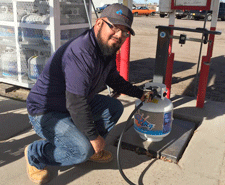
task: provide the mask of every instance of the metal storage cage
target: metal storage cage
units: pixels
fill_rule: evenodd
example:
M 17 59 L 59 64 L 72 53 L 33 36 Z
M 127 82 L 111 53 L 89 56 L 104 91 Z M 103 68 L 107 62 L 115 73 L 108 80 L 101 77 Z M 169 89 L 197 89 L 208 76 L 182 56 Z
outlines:
M 55 51 L 59 47 L 70 39 L 77 36 L 90 27 L 91 25 L 90 21 L 91 17 L 91 5 L 89 0 L 0 0 L 0 82 L 7 83 L 23 87 L 30 88 L 33 86 L 42 70 L 47 60 Z

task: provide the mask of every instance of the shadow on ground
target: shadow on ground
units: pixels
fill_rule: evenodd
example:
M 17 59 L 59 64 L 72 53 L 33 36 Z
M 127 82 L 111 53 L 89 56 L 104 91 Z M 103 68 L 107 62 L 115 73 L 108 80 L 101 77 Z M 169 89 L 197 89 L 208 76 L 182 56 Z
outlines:
M 204 108 L 197 108 L 194 103 L 193 106 L 183 106 L 194 100 L 190 97 L 185 97 L 177 95 L 171 98 L 171 99 L 172 103 L 173 101 L 174 111 L 174 117 L 179 118 L 183 118 L 181 119 L 191 121 L 193 122 L 197 124 L 197 125 L 203 121 L 203 119 L 207 120 L 211 120 L 217 117 L 221 116 L 225 114 L 224 103 L 216 102 L 215 100 L 214 105 L 213 107 L 212 104 L 209 99 L 205 101 Z M 194 101 L 195 103 L 197 102 L 195 101 Z
M 220 56 L 211 59 L 211 63 L 209 71 L 208 81 L 208 85 L 206 91 L 206 100 L 209 100 L 221 102 L 225 102 L 225 56 Z M 195 90 L 195 84 L 198 84 L 199 78 L 199 74 L 196 79 L 196 77 L 195 77 L 192 82 L 188 85 L 186 89 L 184 90 L 183 95 L 192 96 L 194 96 L 193 97 L 197 95 L 197 90 Z M 196 94 L 193 93 L 196 91 Z
M 27 114 L 26 104 L 25 102 L 17 101 L 9 99 L 0 99 L 0 118 L 1 122 L 0 127 L 0 141 L 8 139 L 27 129 L 31 127 L 31 126 L 29 123 L 28 117 Z
M 220 57 L 215 57 L 211 59 L 211 63 L 209 72 L 208 81 L 208 85 L 206 91 L 206 100 L 225 102 L 225 56 L 218 56 Z M 155 59 L 153 58 L 147 58 L 145 59 L 138 60 L 130 62 L 130 70 L 129 79 L 131 83 L 139 83 L 148 81 L 152 81 L 154 72 L 154 67 Z M 196 97 L 197 93 L 198 85 L 199 74 L 191 74 L 187 76 L 175 77 L 172 76 L 172 90 L 173 88 L 173 84 L 181 83 L 189 79 L 193 79 L 190 84 L 187 84 L 185 89 L 180 89 L 181 93 L 180 95 L 190 96 L 192 97 Z M 197 64 L 193 63 L 178 61 L 174 61 L 173 72 L 173 74 L 179 73 L 190 69 Z M 197 86 L 196 88 L 194 87 Z
M 113 169 L 118 170 L 116 159 L 116 147 L 108 144 L 109 150 L 113 152 L 114 159 L 111 163 L 107 164 L 102 164 L 94 163 L 89 161 L 81 164 L 71 166 L 63 167 L 48 167 L 50 171 L 52 180 L 49 184 L 59 185 L 63 184 L 67 184 L 87 174 L 91 171 Z M 6 165 L 13 163 L 18 160 L 24 157 L 24 148 L 29 144 L 36 140 L 40 140 L 40 137 L 36 135 L 34 131 L 30 129 L 22 133 L 21 132 L 16 136 L 6 140 L 0 142 L 0 167 L 4 167 Z M 24 118 L 27 118 L 27 114 L 19 114 L 18 110 L 24 109 L 27 104 L 23 103 L 16 104 L 16 101 L 8 100 L 3 100 L 0 102 L 7 105 L 0 108 L 0 117 L 2 121 L 3 116 L 5 116 L 8 114 L 1 114 L 10 111 L 12 111 L 12 107 L 14 113 L 8 113 L 9 117 L 16 118 L 14 121 L 16 124 L 20 124 L 22 122 L 29 122 Z M 130 152 L 131 151 L 123 150 L 121 151 L 122 165 L 122 169 L 127 169 L 132 168 L 139 165 L 143 162 L 151 159 L 150 157 L 144 156 L 137 159 L 137 154 L 133 151 L 131 155 Z M 121 130 L 125 123 L 115 125 L 114 130 Z M 122 100 L 125 107 L 129 106 L 133 104 L 133 102 Z M 140 185 L 142 180 L 145 173 L 140 172 L 140 177 L 139 179 Z M 118 136 L 121 132 L 117 132 L 117 136 L 113 135 L 112 139 Z M 7 123 L 10 119 L 7 117 Z M 10 131 L 10 128 L 7 129 Z M 25 166 L 25 159 L 24 164 Z
M 108 145 L 107 149 L 113 153 L 114 159 L 112 162 L 105 164 L 96 163 L 89 161 L 81 164 L 64 167 L 48 167 L 51 175 L 51 181 L 47 184 L 51 184 L 58 185 L 67 184 L 85 175 L 92 171 L 99 170 L 103 170 L 111 169 L 118 170 L 116 159 L 116 147 L 114 146 Z M 17 137 L 17 136 L 9 140 L 4 142 L 0 142 L 0 167 L 14 162 L 24 157 L 24 150 L 25 146 L 36 140 L 40 139 L 31 129 L 21 136 Z M 137 158 L 137 154 L 133 152 L 131 153 L 126 150 L 121 150 L 122 166 L 123 169 L 129 169 L 139 165 L 144 162 L 149 160 L 152 158 L 145 156 Z M 141 184 L 145 172 L 140 172 L 140 176 L 139 180 L 140 184 Z M 87 175 L 85 179 L 85 183 L 90 183 Z M 117 125 L 113 128 L 117 129 Z M 24 164 L 25 166 L 25 159 Z M 155 161 L 151 162 L 152 163 Z M 118 173 L 119 175 L 119 170 Z
M 130 74 L 129 79 L 131 83 L 139 83 L 148 80 L 152 80 L 153 78 L 154 71 L 155 59 L 153 58 L 148 58 L 144 59 L 133 61 L 130 64 Z M 180 72 L 185 71 L 192 68 L 192 67 L 197 64 L 191 63 L 178 61 L 174 61 L 173 74 L 179 73 Z M 173 82 L 171 83 L 177 83 L 194 77 L 194 75 L 191 75 L 184 78 L 173 78 Z
M 38 139 L 40 139 L 40 137 L 39 137 L 35 134 L 36 135 L 32 135 L 18 139 L 10 139 L 6 141 L 1 141 L 0 144 L 0 167 L 4 167 L 3 166 L 13 162 L 17 160 L 18 160 L 24 156 L 24 150 L 25 146 L 26 146 L 31 143 L 30 142 L 34 141 Z

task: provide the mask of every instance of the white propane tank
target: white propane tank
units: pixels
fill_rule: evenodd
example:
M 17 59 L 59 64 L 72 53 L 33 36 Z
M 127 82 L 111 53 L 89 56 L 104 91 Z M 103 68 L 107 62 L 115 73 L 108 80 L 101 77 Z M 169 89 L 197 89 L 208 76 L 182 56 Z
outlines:
M 8 6 L 0 6 L 0 21 L 13 21 L 14 20 L 13 13 L 9 11 L 9 10 Z
M 43 70 L 43 68 L 44 68 L 47 57 L 44 55 L 42 54 L 38 56 L 33 56 L 28 59 L 28 78 L 33 81 L 36 82 L 36 81 Z
M 2 54 L 1 55 L 1 59 L 0 57 L 1 63 L 2 75 L 7 78 L 12 78 L 16 79 L 18 76 L 17 59 L 17 53 L 15 49 L 10 47 L 6 47 L 6 48 Z M 25 70 L 26 68 L 22 67 L 26 65 L 26 59 L 24 53 L 21 52 L 20 54 L 21 62 L 21 75 L 23 75 L 27 72 Z
M 43 44 L 42 35 L 42 30 L 38 29 L 26 28 L 22 28 L 22 41 L 25 42 L 32 44 L 37 44 L 35 45 L 42 44 Z M 34 13 L 30 14 L 29 14 L 22 17 L 21 22 L 23 23 L 36 24 L 40 24 L 45 23 L 46 18 L 45 15 L 42 16 L 38 14 Z
M 158 97 L 154 97 L 152 102 L 146 103 L 144 102 L 143 104 L 134 116 L 134 128 L 141 138 L 152 142 L 156 142 L 160 141 L 170 133 L 172 128 L 173 114 L 173 106 L 172 102 L 168 99 L 164 97 L 164 93 L 166 92 L 166 87 L 164 84 L 156 83 L 146 83 L 144 89 L 145 90 L 146 90 L 150 87 L 157 90 L 158 93 L 161 98 Z M 135 103 L 136 108 L 141 102 L 141 100 L 137 100 Z

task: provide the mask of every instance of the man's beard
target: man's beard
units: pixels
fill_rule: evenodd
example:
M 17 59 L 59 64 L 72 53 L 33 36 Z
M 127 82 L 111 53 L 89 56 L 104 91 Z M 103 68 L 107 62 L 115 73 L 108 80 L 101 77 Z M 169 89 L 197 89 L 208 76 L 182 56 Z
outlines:
M 111 45 L 113 46 L 108 46 L 107 44 L 103 43 L 101 36 L 102 31 L 102 27 L 101 27 L 97 35 L 97 40 L 101 51 L 104 57 L 106 57 L 116 55 L 116 53 L 120 48 L 120 46 L 116 46 L 116 44 Z

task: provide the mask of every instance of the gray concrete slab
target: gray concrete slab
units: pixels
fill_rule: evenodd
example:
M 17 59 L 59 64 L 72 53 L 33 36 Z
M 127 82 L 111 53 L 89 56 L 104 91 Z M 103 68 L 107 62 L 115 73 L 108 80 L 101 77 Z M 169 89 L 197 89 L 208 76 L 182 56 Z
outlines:
M 122 140 L 122 146 L 125 146 L 130 145 L 129 147 L 133 149 L 137 148 L 141 148 L 147 151 L 155 157 L 159 158 L 163 158 L 165 160 L 169 160 L 174 162 L 177 163 L 181 157 L 192 135 L 195 128 L 195 124 L 191 122 L 180 120 L 175 118 L 172 124 L 172 132 L 161 141 L 157 142 L 152 142 L 146 141 L 140 138 L 140 137 L 135 131 L 133 127 L 131 127 L 125 132 L 123 137 Z
M 225 181 L 224 177 L 225 171 L 225 139 L 224 135 L 225 131 L 225 103 L 208 101 L 203 109 L 200 110 L 195 107 L 196 100 L 180 96 L 173 99 L 175 107 L 174 110 L 174 117 L 179 116 L 190 120 L 197 119 L 201 121 L 183 154 L 178 164 L 167 162 L 144 155 L 139 155 L 136 153 L 125 149 L 121 150 L 121 164 L 124 172 L 130 180 L 136 184 L 155 185 L 175 184 L 186 185 L 223 185 Z M 125 109 L 123 114 L 118 123 L 114 128 L 107 139 L 107 149 L 113 152 L 114 160 L 108 164 L 99 164 L 88 162 L 78 165 L 57 168 L 55 167 L 49 167 L 53 179 L 48 184 L 57 185 L 68 184 L 73 185 L 77 184 L 86 185 L 92 184 L 96 185 L 109 184 L 119 184 L 123 185 L 127 184 L 118 171 L 116 161 L 116 147 L 112 144 L 120 134 L 127 119 L 134 107 L 135 98 L 131 98 L 127 96 L 118 97 L 124 105 Z M 39 139 L 32 129 L 0 142 L 0 185 L 6 185 L 23 184 L 30 185 L 34 184 L 28 178 L 26 173 L 25 162 L 23 151 L 26 145 L 35 140 Z M 10 110 L 18 111 L 17 104 L 12 102 Z M 10 109 L 0 105 L 0 112 L 6 112 Z M 24 120 L 18 120 L 16 124 L 22 124 Z M 10 119 L 7 119 L 3 121 L 6 125 Z

